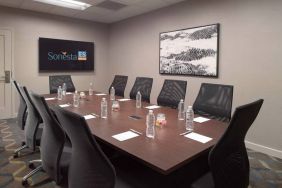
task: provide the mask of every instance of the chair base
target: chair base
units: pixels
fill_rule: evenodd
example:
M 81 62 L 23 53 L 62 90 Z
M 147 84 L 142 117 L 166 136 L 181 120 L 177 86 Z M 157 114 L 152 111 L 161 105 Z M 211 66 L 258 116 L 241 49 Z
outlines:
M 28 162 L 28 167 L 31 169 L 35 169 L 35 167 L 34 163 L 42 163 L 42 160 L 40 159 L 36 159 L 38 160 L 33 160 Z
M 22 145 L 21 147 L 15 150 L 13 156 L 14 158 L 18 158 L 19 156 L 19 152 L 24 149 L 28 147 L 27 145 Z
M 30 185 L 28 183 L 28 178 L 32 177 L 33 175 L 40 171 L 43 171 L 43 166 L 41 165 L 39 166 L 35 169 L 33 170 L 23 177 L 22 181 L 22 185 L 26 187 L 26 186 Z

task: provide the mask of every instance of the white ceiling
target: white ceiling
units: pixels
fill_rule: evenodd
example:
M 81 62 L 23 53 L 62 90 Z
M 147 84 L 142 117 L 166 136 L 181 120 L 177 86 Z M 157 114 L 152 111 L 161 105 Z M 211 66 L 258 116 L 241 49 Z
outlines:
M 32 0 L 0 0 L 0 5 L 5 6 L 22 9 L 40 12 L 76 18 L 87 20 L 100 22 L 107 23 L 111 23 L 115 22 L 131 17 L 145 13 L 151 11 L 165 7 L 186 0 L 80 0 L 80 1 L 88 3 L 92 5 L 92 6 L 83 11 L 65 8 L 36 2 Z M 118 10 L 112 10 L 104 8 L 99 7 L 95 6 L 103 2 L 108 1 L 120 3 L 126 5 L 126 6 Z

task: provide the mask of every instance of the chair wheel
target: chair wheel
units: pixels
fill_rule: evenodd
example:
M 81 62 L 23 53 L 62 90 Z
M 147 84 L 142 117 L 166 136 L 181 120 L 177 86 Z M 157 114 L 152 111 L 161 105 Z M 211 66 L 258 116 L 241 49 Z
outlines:
M 19 157 L 18 153 L 14 153 L 13 158 L 18 158 Z
M 24 187 L 28 187 L 28 185 L 29 185 L 27 180 L 23 180 L 22 183 L 22 184 Z
M 31 169 L 35 169 L 35 165 L 33 163 L 29 163 L 28 167 Z
M 26 144 L 23 140 L 23 142 L 21 142 L 21 145 L 24 146 Z

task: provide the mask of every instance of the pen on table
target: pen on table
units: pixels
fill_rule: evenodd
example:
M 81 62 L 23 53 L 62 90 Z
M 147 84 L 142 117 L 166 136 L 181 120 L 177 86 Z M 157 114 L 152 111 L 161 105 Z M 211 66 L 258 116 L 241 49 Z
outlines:
M 94 113 L 91 113 L 91 115 L 98 117 L 100 116 Z
M 185 132 L 184 132 L 178 135 L 180 135 L 180 136 L 193 132 L 191 131 L 187 131 Z
M 142 133 L 133 129 L 130 129 L 131 131 L 139 134 L 142 135 Z

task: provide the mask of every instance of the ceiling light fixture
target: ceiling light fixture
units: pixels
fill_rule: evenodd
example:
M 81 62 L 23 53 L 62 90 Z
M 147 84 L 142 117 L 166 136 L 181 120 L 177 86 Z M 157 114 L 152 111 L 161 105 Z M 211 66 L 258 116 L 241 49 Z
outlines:
M 67 8 L 75 9 L 80 10 L 84 10 L 89 7 L 93 5 L 91 5 L 83 2 L 72 0 L 35 0 L 33 1 L 44 3 Z

